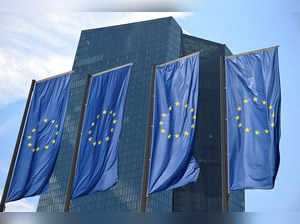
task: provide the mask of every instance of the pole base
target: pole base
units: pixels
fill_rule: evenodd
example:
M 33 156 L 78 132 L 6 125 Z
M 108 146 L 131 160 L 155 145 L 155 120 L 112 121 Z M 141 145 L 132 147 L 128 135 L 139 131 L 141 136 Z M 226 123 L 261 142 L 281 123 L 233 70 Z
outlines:
M 0 212 L 4 212 L 5 210 L 5 205 L 0 205 Z

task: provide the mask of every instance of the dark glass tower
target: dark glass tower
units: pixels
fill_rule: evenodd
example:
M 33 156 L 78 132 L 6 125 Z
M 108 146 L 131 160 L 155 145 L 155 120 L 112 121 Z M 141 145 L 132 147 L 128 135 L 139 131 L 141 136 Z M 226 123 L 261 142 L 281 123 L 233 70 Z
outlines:
M 104 192 L 99 192 L 73 200 L 71 211 L 140 211 L 140 206 L 146 131 L 151 77 L 153 64 L 160 64 L 200 50 L 200 73 L 199 112 L 196 141 L 194 150 L 201 168 L 201 174 L 197 183 L 190 184 L 184 187 L 171 191 L 156 193 L 150 196 L 147 211 L 221 211 L 221 162 L 220 131 L 219 84 L 219 56 L 231 54 L 225 45 L 215 43 L 183 34 L 181 28 L 172 17 L 154 20 L 82 31 L 73 66 L 74 73 L 72 79 L 71 93 L 64 126 L 64 132 L 61 146 L 54 172 L 50 180 L 50 192 L 41 196 L 38 207 L 38 211 L 63 211 L 63 208 L 70 170 L 80 113 L 82 97 L 87 74 L 92 74 L 131 62 L 134 63 L 129 84 L 119 150 L 119 182 L 112 188 Z M 232 194 L 230 206 L 233 211 L 242 211 L 244 207 L 244 192 L 237 192 Z

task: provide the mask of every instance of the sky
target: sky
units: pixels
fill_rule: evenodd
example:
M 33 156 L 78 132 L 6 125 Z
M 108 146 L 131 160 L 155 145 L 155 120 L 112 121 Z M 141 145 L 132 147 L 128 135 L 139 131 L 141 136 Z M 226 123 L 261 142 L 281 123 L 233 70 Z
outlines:
M 300 172 L 300 152 L 298 147 L 300 120 L 300 102 L 299 98 L 300 68 L 299 54 L 300 50 L 300 2 L 296 0 L 287 0 L 283 1 L 275 0 L 245 0 L 241 1 L 235 0 L 222 1 L 208 0 L 189 1 L 184 5 L 176 0 L 148 1 L 143 4 L 132 4 L 118 6 L 106 4 L 101 7 L 92 1 L 88 1 L 84 6 L 81 0 L 71 8 L 61 4 L 58 10 L 45 11 L 46 7 L 57 7 L 58 4 L 34 5 L 32 1 L 25 5 L 20 1 L 5 3 L 0 11 L 0 136 L 1 147 L 0 168 L 0 195 L 3 190 L 10 161 L 19 129 L 26 100 L 32 79 L 39 79 L 71 70 L 81 30 L 84 29 L 102 27 L 169 16 L 173 16 L 186 33 L 202 38 L 225 44 L 235 54 L 247 51 L 279 45 L 279 55 L 282 99 L 281 112 L 281 134 L 280 151 L 281 157 L 280 166 L 274 190 L 246 190 L 246 211 L 253 212 L 291 212 L 300 211 Z M 39 196 L 7 204 L 7 211 L 36 211 Z M 133 12 L 112 13 L 103 11 L 120 9 Z M 177 12 L 163 12 L 173 10 Z M 129 0 L 133 3 L 137 0 Z M 159 12 L 149 12 L 153 10 Z

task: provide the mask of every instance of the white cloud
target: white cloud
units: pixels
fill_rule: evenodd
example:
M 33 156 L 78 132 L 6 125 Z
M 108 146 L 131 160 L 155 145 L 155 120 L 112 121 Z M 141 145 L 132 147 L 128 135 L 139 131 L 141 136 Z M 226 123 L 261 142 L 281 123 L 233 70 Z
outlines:
M 24 15 L 5 13 L 0 16 L 0 29 L 1 33 L 0 42 L 0 108 L 18 99 L 27 97 L 28 92 L 30 85 L 32 79 L 38 79 L 65 72 L 71 70 L 79 36 L 81 30 L 140 21 L 170 16 L 177 18 L 187 17 L 192 13 L 182 12 L 150 12 L 118 13 L 68 13 L 64 12 L 59 14 L 44 14 Z
M 19 117 L 19 115 L 13 115 L 13 116 L 6 118 L 8 119 L 3 119 L 3 121 L 0 125 L 0 137 L 2 136 L 6 136 L 5 135 L 10 128 L 11 127 L 15 124 L 16 121 Z M 0 173 L 1 171 L 1 165 L 0 167 Z
M 193 35 L 184 29 L 182 29 L 183 33 L 189 35 Z
M 30 203 L 29 203 L 27 199 L 22 199 L 17 201 L 6 203 L 5 213 L 6 212 L 35 212 L 36 210 L 36 206 Z M 2 198 L 2 194 L 0 194 L 0 198 Z M 1 191 L 2 193 L 2 190 Z
M 36 210 L 34 205 L 33 207 L 33 205 L 26 202 L 26 199 L 23 199 L 18 201 L 7 203 L 6 206 L 5 212 L 35 212 Z
M 47 54 L 42 57 L 34 56 L 27 56 L 21 52 L 9 49 L 5 50 L 4 49 L 0 49 L 0 96 L 2 106 L 20 98 L 23 98 L 27 96 L 31 81 L 31 79 L 40 79 L 50 75 L 57 74 L 66 71 L 71 70 L 72 66 L 72 58 L 61 55 L 55 54 Z

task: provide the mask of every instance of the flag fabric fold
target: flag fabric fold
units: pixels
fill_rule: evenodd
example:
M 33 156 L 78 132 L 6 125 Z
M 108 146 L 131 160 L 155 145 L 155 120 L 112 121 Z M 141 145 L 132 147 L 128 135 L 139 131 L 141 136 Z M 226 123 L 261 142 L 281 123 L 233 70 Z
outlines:
M 148 194 L 161 191 L 168 190 L 183 186 L 189 183 L 197 180 L 200 170 L 199 166 L 193 154 L 192 148 L 193 146 L 196 126 L 198 93 L 199 85 L 199 53 L 161 66 L 156 66 L 155 77 L 154 100 L 154 120 L 152 136 L 152 146 L 150 170 L 148 188 Z
M 271 48 L 235 57 L 225 58 L 227 91 L 228 137 L 229 169 L 229 180 L 230 190 L 249 189 L 273 189 L 279 165 L 280 116 L 280 106 L 281 100 L 279 70 L 278 59 L 278 48 Z
M 6 202 L 13 201 L 26 197 L 37 195 L 48 192 L 49 182 L 56 160 L 62 137 L 63 127 L 70 90 L 71 77 L 71 73 L 69 73 L 52 79 L 38 82 L 35 85 L 26 122 L 23 133 L 16 163 Z
M 85 113 L 82 133 L 76 170 L 72 193 L 72 199 L 95 192 L 107 190 L 118 182 L 118 148 L 120 135 L 122 127 L 122 121 L 128 85 L 132 64 L 131 64 L 97 75 L 91 76 L 87 105 Z

